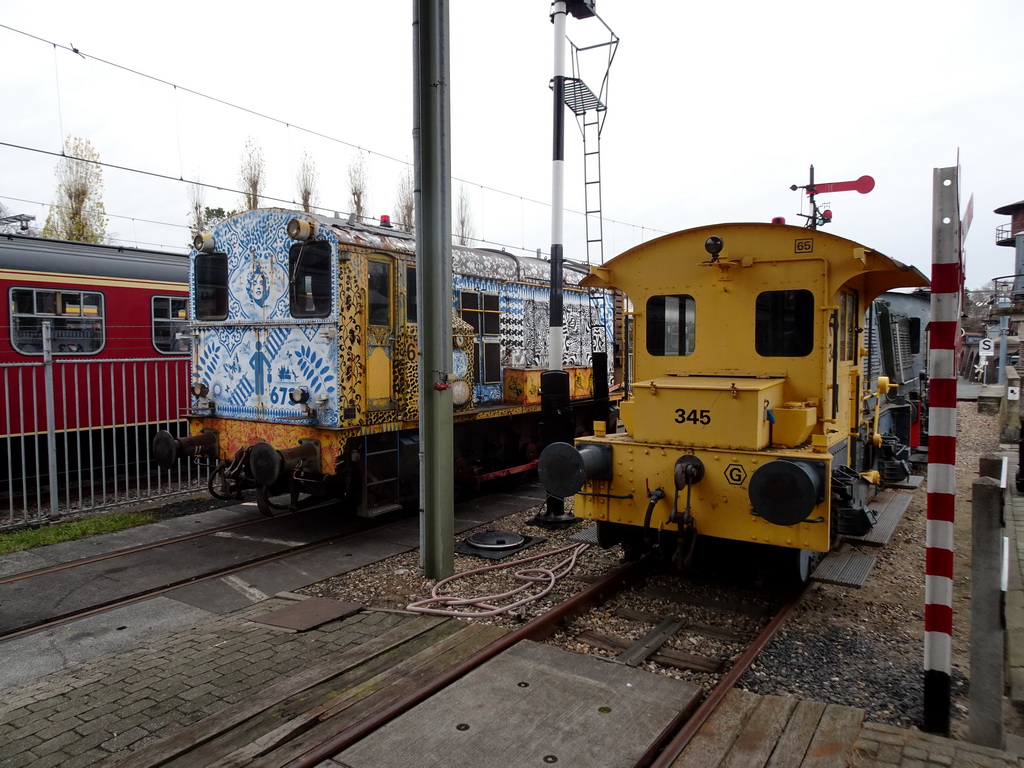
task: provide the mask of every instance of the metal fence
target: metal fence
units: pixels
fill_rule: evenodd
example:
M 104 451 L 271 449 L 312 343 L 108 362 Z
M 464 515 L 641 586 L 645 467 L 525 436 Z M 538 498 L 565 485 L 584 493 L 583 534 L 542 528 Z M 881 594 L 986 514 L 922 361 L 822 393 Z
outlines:
M 74 514 L 171 497 L 199 490 L 206 485 L 206 470 L 186 461 L 171 471 L 160 471 L 150 459 L 152 436 L 160 429 L 187 435 L 187 424 L 182 418 L 189 404 L 189 357 L 172 357 L 137 359 L 66 359 L 44 356 L 43 362 L 0 366 L 0 431 L 5 472 L 0 479 L 0 529 L 37 524 Z

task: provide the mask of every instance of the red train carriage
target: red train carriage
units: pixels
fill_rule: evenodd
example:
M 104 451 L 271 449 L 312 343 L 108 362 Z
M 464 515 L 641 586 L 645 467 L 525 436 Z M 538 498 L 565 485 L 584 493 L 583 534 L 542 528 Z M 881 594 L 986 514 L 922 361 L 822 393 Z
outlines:
M 189 341 L 187 330 L 187 256 L 154 251 L 8 235 L 0 237 L 0 290 L 7 301 L 0 338 L 0 428 L 4 474 L 0 479 L 0 490 L 25 499 L 48 484 L 47 473 L 53 465 L 62 475 L 59 485 L 74 484 L 85 474 L 101 476 L 107 472 L 123 472 L 130 454 L 144 449 L 149 440 L 141 434 L 176 421 L 186 406 Z

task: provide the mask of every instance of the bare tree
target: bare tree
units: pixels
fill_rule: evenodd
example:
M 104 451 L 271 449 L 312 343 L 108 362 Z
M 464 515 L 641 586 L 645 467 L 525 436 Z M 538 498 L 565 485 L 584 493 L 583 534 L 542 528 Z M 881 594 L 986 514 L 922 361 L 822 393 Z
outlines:
M 193 237 L 207 229 L 207 223 L 205 213 L 205 190 L 199 183 L 193 183 L 188 186 L 187 193 L 189 204 L 189 226 Z
M 415 192 L 412 168 L 407 166 L 404 172 L 399 179 L 396 202 L 397 227 L 406 232 L 414 232 Z
M 41 234 L 45 237 L 94 243 L 105 242 L 107 221 L 102 196 L 102 169 L 98 163 L 99 155 L 88 140 L 70 136 L 64 142 L 64 157 L 55 170 L 58 183 L 55 202 L 48 215 Z
M 265 182 L 265 164 L 262 150 L 255 138 L 249 137 L 246 142 L 241 162 L 239 181 L 243 193 L 242 204 L 244 210 L 254 210 L 260 207 L 260 199 Z
M 302 208 L 306 213 L 311 213 L 318 197 L 317 187 L 318 175 L 314 161 L 308 151 L 304 151 L 301 159 L 296 181 Z
M 360 152 L 350 165 L 348 170 L 349 176 L 351 203 L 351 213 L 355 216 L 357 221 L 362 221 L 366 215 L 366 202 L 368 184 L 363 152 Z
M 466 189 L 464 185 L 460 185 L 460 189 L 456 211 L 455 233 L 458 239 L 458 244 L 465 246 L 469 246 L 474 234 L 469 198 Z

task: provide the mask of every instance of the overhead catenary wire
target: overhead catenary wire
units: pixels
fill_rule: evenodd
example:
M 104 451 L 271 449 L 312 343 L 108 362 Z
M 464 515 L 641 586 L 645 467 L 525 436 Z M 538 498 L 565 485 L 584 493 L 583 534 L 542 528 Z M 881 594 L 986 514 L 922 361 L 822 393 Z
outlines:
M 388 161 L 411 167 L 411 162 L 383 153 L 375 151 L 330 135 L 289 122 L 252 108 L 242 106 L 105 59 L 85 53 L 78 47 L 64 45 L 1 23 L 0 28 L 52 47 L 54 51 L 58 94 L 57 106 L 63 147 L 63 118 L 61 110 L 58 64 L 56 57 L 58 49 L 172 88 L 176 99 L 179 92 L 185 92 L 221 105 L 310 135 L 366 153 Z M 242 192 L 229 186 L 205 183 L 185 179 L 181 171 L 180 140 L 179 135 L 179 177 L 127 166 L 97 161 L 88 161 L 100 166 L 172 181 L 193 184 L 209 189 L 237 194 Z M 550 207 L 550 203 L 509 192 L 468 180 L 453 177 L 453 181 L 476 186 L 481 190 L 519 199 L 521 207 L 524 202 Z M 59 152 L 0 141 L 0 146 L 25 151 L 35 152 L 73 160 L 83 160 Z M 480 238 L 473 238 L 478 243 L 509 248 L 526 247 Z M 267 195 L 260 195 L 264 200 L 293 206 L 295 201 Z M 609 223 L 635 228 L 641 225 L 604 218 Z M 318 211 L 338 211 L 338 206 L 316 206 Z M 663 234 L 668 232 L 647 227 L 641 227 L 641 231 Z M 582 211 L 566 209 L 568 213 L 585 217 Z M 145 221 L 136 217 L 120 216 L 122 218 Z

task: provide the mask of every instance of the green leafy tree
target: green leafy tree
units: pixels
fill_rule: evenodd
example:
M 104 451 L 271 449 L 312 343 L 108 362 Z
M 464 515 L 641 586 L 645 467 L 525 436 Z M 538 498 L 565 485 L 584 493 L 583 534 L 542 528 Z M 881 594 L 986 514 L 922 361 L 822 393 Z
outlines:
M 64 145 L 64 157 L 55 169 L 58 185 L 55 200 L 46 219 L 41 235 L 48 238 L 95 243 L 103 243 L 106 239 L 107 220 L 102 199 L 103 184 L 101 167 L 98 163 L 99 155 L 88 140 L 68 135 Z

